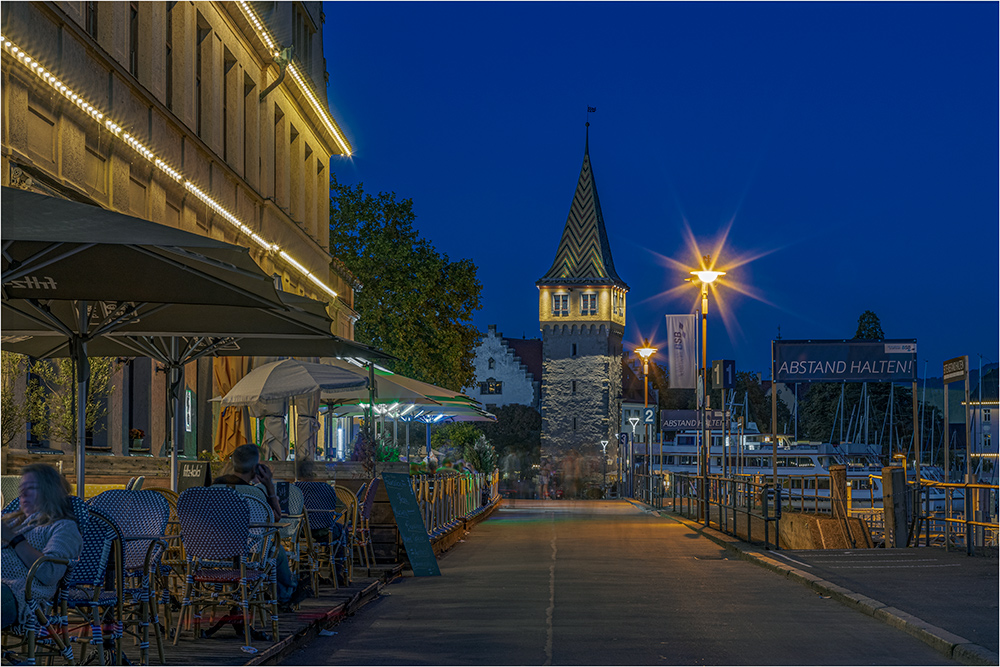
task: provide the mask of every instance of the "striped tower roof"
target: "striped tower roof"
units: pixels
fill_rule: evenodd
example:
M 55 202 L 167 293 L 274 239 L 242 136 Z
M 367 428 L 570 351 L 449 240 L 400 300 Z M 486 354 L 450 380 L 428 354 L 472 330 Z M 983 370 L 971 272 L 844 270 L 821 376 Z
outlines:
M 552 266 L 536 285 L 586 284 L 590 285 L 613 284 L 628 290 L 628 285 L 616 274 L 589 155 L 589 123 L 587 123 L 587 133 L 583 163 L 564 231 Z

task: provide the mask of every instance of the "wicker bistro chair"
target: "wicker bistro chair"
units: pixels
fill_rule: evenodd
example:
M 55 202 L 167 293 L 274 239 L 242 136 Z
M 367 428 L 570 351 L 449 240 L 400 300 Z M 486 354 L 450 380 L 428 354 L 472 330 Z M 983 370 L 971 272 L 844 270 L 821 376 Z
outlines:
M 159 661 L 164 664 L 163 644 L 157 610 L 157 588 L 162 557 L 166 549 L 167 539 L 164 534 L 170 515 L 170 506 L 162 495 L 150 490 L 110 490 L 92 498 L 87 504 L 113 521 L 121 535 L 123 550 L 122 566 L 125 585 L 123 592 L 125 617 L 124 624 L 126 632 L 133 626 L 139 643 L 141 665 L 149 664 L 149 625 L 152 620 Z
M 81 556 L 68 572 L 60 593 L 61 627 L 64 640 L 68 643 L 74 641 L 82 645 L 79 663 L 91 662 L 96 658 L 98 664 L 103 665 L 109 662 L 106 652 L 111 652 L 110 660 L 111 664 L 121 664 L 121 639 L 123 632 L 123 601 L 122 540 L 121 535 L 113 521 L 95 509 L 87 508 L 89 512 L 88 525 L 82 534 L 83 542 Z M 113 585 L 108 587 L 109 571 L 113 576 L 109 578 Z M 110 637 L 103 636 L 110 627 Z M 95 655 L 88 655 L 92 649 Z
M 344 530 L 346 547 L 344 555 L 345 570 L 348 584 L 353 580 L 354 568 L 354 560 L 357 547 L 358 503 L 358 498 L 349 488 L 341 485 L 332 485 L 340 504 L 345 508 L 338 519 Z
M 357 532 L 358 536 L 358 547 L 366 568 L 371 568 L 375 563 L 375 555 L 370 532 L 370 520 L 376 494 L 381 480 L 375 476 L 364 488 L 364 495 L 359 507 L 358 526 Z
M 160 594 L 159 603 L 162 616 L 164 636 L 170 638 L 173 619 L 171 604 L 171 595 L 178 604 L 183 594 L 185 561 L 183 545 L 180 539 L 180 526 L 176 510 L 179 493 L 166 488 L 149 487 L 145 490 L 161 495 L 166 501 L 169 507 L 169 519 L 165 532 L 167 543 L 166 551 L 161 558 L 159 568 L 154 575 L 158 581 L 156 587 Z
M 186 578 L 181 613 L 174 638 L 176 645 L 185 619 L 193 620 L 195 637 L 200 637 L 201 610 L 222 605 L 237 605 L 241 611 L 245 644 L 241 649 L 249 654 L 258 652 L 251 644 L 252 619 L 258 610 L 264 615 L 269 610 L 274 641 L 278 641 L 277 602 L 274 550 L 278 528 L 269 522 L 269 510 L 251 497 L 242 495 L 228 487 L 192 487 L 180 495 L 177 507 L 186 559 Z
M 282 511 L 281 523 L 285 525 L 280 530 L 281 541 L 288 557 L 290 569 L 296 579 L 305 574 L 309 576 L 313 591 L 318 590 L 318 576 L 315 566 L 316 556 L 304 503 L 304 496 L 300 488 L 293 483 L 276 480 L 275 485 Z
M 339 587 L 336 569 L 336 561 L 344 559 L 347 552 L 346 531 L 336 531 L 337 524 L 340 514 L 337 509 L 337 495 L 331 486 L 323 482 L 296 482 L 295 485 L 302 491 L 309 530 L 312 534 L 312 548 L 315 555 L 312 561 L 311 573 L 316 577 L 322 576 L 324 568 L 328 568 L 329 578 L 333 583 L 334 589 Z
M 9 627 L 3 634 L 3 656 L 8 665 L 22 662 L 32 666 L 40 659 L 45 659 L 49 662 L 61 656 L 67 663 L 74 663 L 74 654 L 62 631 L 59 609 L 59 589 L 53 600 L 41 600 L 34 597 L 32 587 L 38 568 L 48 562 L 67 565 L 67 571 L 59 585 L 60 590 L 64 586 L 69 569 L 77 562 L 42 555 L 29 569 L 26 581 L 25 599 L 29 612 L 26 624 Z M 83 500 L 75 496 L 69 496 L 73 512 L 82 535 L 86 532 L 90 519 L 89 512 Z M 6 515 L 19 509 L 19 496 L 15 493 L 12 501 L 5 506 L 2 513 Z

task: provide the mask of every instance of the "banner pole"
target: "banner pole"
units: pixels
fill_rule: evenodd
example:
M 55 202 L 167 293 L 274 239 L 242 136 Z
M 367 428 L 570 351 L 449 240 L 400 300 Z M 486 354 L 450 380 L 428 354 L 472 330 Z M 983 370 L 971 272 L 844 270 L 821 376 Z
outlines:
M 773 477 L 772 482 L 776 490 L 778 477 L 777 470 L 777 451 L 778 447 L 777 434 L 777 408 L 776 397 L 777 393 L 776 378 L 775 341 L 772 340 L 771 353 L 772 353 L 771 366 L 772 373 L 771 402 L 771 410 L 772 452 L 773 450 L 772 459 Z

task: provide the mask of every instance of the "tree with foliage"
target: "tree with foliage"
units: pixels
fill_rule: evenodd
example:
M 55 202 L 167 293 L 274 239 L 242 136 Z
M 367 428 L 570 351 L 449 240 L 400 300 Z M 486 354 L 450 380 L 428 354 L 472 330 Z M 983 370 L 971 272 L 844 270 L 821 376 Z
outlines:
M 747 423 L 754 422 L 762 433 L 771 433 L 771 400 L 765 392 L 758 374 L 753 372 L 738 371 L 736 379 L 736 397 L 738 401 L 745 396 L 748 407 Z M 792 416 L 788 407 L 784 402 L 779 400 L 777 406 L 778 432 L 783 433 L 790 429 L 785 428 L 791 423 Z
M 859 317 L 857 330 L 853 339 L 864 340 L 883 340 L 885 337 L 881 326 L 879 317 L 872 310 L 865 310 Z
M 452 447 L 462 453 L 468 445 L 474 445 L 482 434 L 480 430 L 471 422 L 455 422 L 433 429 L 431 435 L 431 446 L 441 452 Z
M 675 389 L 670 387 L 669 374 L 663 366 L 651 360 L 649 364 L 649 375 L 652 388 L 658 389 L 659 403 L 660 410 L 676 410 L 697 409 L 696 391 L 691 389 Z
M 25 384 L 24 391 L 18 391 L 18 381 L 28 374 L 29 360 L 26 356 L 3 351 L 0 355 L 2 362 L 0 398 L 0 420 L 2 420 L 2 443 L 5 447 L 19 437 L 35 414 L 41 414 L 44 396 L 37 380 L 29 376 Z
M 496 422 L 478 422 L 477 426 L 496 449 L 499 455 L 503 456 L 511 452 L 528 453 L 538 453 L 540 449 L 541 416 L 539 412 L 530 406 L 515 404 L 503 405 L 495 411 Z
M 455 390 L 471 384 L 474 379 L 473 354 L 482 334 L 470 324 L 473 313 L 480 307 L 482 286 L 477 276 L 477 267 L 469 258 L 453 262 L 414 230 L 415 215 L 411 199 L 398 200 L 395 193 L 366 194 L 361 186 L 340 185 L 335 175 L 331 178 L 330 251 L 362 282 L 354 306 L 360 315 L 354 334 L 358 341 L 382 349 L 400 359 L 389 364 L 395 372 Z
M 3 372 L 3 436 L 5 445 L 20 433 L 27 421 L 32 421 L 32 433 L 41 439 L 56 443 L 76 444 L 77 439 L 76 380 L 73 362 L 69 359 L 41 360 L 29 365 L 27 358 L 15 359 L 20 356 L 4 353 Z M 107 413 L 107 398 L 112 391 L 111 378 L 113 367 L 112 358 L 89 358 L 91 371 L 85 408 L 85 426 L 88 431 L 97 431 L 101 420 Z M 17 375 L 30 371 L 32 377 L 28 382 L 27 392 L 21 396 L 7 388 L 13 388 Z M 16 419 L 18 423 L 8 425 L 8 419 Z

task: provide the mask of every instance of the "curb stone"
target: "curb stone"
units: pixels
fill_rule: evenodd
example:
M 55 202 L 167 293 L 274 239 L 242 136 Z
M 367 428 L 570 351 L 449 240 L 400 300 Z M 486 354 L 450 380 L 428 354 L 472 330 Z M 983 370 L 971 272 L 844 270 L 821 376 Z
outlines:
M 740 558 L 782 575 L 830 596 L 840 602 L 917 638 L 944 655 L 961 663 L 969 665 L 1000 665 L 1000 655 L 990 650 L 896 608 L 827 581 L 774 559 L 746 543 L 713 529 L 661 510 L 659 516 L 678 522 L 731 551 L 735 552 Z

